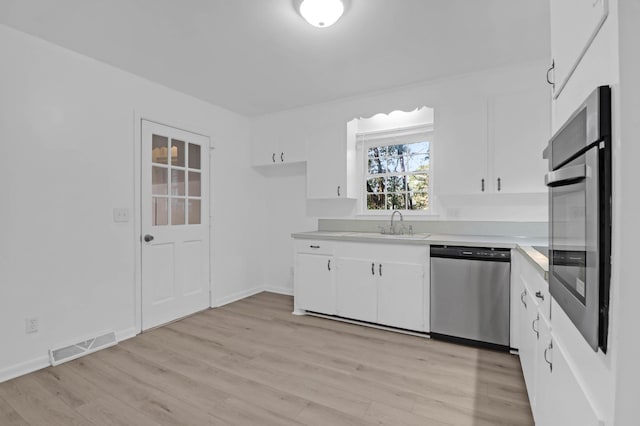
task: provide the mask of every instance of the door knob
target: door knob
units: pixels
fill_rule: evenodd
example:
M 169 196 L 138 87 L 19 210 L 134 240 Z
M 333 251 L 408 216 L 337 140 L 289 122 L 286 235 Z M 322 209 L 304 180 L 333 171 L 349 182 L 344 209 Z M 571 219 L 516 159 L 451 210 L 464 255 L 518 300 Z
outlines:
M 146 234 L 143 239 L 144 239 L 145 242 L 150 242 L 154 240 L 154 236 L 150 235 L 151 234 Z

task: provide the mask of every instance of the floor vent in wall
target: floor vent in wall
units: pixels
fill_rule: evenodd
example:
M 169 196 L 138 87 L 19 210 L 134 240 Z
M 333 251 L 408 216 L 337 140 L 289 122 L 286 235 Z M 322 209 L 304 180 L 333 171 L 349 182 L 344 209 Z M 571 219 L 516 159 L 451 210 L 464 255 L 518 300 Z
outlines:
M 97 351 L 117 344 L 115 333 L 111 331 L 83 341 L 57 349 L 50 349 L 49 354 L 51 365 L 55 366 L 63 363 Z

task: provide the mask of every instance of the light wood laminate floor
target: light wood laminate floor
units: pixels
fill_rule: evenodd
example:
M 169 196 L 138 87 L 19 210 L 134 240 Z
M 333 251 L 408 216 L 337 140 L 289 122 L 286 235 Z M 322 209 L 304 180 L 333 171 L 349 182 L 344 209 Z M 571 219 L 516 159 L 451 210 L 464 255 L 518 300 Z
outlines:
M 309 316 L 292 316 L 292 297 L 262 293 L 229 305 L 200 313 L 122 342 L 116 346 L 56 367 L 52 367 L 0 384 L 0 425 L 235 425 L 455 425 L 533 425 L 518 357 L 512 355 L 462 346 Z

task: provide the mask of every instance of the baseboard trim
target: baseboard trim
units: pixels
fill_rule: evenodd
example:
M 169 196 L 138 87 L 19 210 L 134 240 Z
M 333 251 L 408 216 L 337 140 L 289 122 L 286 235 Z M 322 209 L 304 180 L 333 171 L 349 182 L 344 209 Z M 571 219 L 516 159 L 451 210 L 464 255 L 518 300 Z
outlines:
M 0 383 L 10 380 L 15 378 L 41 369 L 50 366 L 50 362 L 48 354 L 43 356 L 39 357 L 11 366 L 0 371 Z
M 259 286 L 239 292 L 237 292 L 219 299 L 217 299 L 213 305 L 213 308 L 220 307 L 248 297 L 252 296 L 261 292 L 265 291 L 265 286 Z
M 269 292 L 284 295 L 293 296 L 294 292 L 292 288 L 281 287 L 277 287 L 265 286 L 262 291 Z
M 136 327 L 132 327 L 127 329 L 115 332 L 116 336 L 116 340 L 119 342 L 132 338 L 139 334 L 139 332 Z
M 364 326 L 377 329 L 415 336 L 430 339 L 431 337 L 429 332 L 422 332 L 399 328 L 387 326 L 380 324 L 373 323 L 364 321 L 355 320 L 347 318 L 332 315 L 328 315 L 320 313 L 308 311 L 302 311 L 307 315 L 333 320 L 341 322 Z M 297 315 L 301 315 L 295 311 L 291 314 Z

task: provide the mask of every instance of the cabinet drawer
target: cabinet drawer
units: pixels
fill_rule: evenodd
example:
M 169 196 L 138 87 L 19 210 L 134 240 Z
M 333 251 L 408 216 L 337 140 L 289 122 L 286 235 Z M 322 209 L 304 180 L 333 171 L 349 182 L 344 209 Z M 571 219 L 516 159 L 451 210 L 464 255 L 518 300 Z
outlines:
M 334 252 L 334 242 L 325 240 L 296 240 L 294 246 L 295 252 L 300 253 L 319 254 L 332 255 Z
M 550 309 L 551 297 L 548 288 L 547 282 L 538 274 L 534 270 L 534 275 L 528 274 L 521 274 L 521 279 L 527 292 L 531 297 L 534 303 L 542 315 L 548 320 L 550 319 Z

